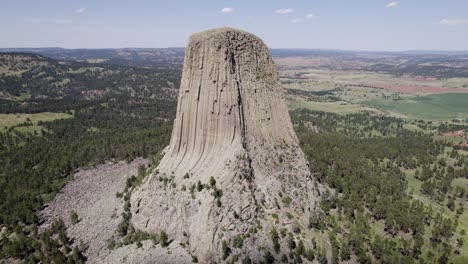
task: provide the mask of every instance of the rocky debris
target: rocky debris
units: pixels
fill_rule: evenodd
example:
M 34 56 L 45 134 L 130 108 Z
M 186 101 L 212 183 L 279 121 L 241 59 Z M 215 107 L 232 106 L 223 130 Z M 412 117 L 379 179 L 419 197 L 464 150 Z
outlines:
M 138 167 L 143 164 L 147 164 L 147 160 L 139 158 L 129 163 L 123 161 L 115 163 L 109 162 L 98 166 L 92 169 L 86 169 L 78 171 L 70 182 L 57 194 L 53 200 L 46 205 L 45 209 L 40 212 L 40 216 L 44 221 L 42 228 L 48 227 L 55 220 L 61 218 L 65 223 L 67 227 L 67 234 L 78 244 L 81 240 L 87 248 L 85 254 L 88 258 L 89 263 L 101 263 L 104 258 L 109 258 L 110 253 L 107 249 L 107 241 L 116 235 L 117 226 L 121 220 L 121 216 L 123 209 L 123 205 L 122 200 L 116 197 L 116 193 L 122 191 L 125 187 L 126 179 L 132 175 L 136 175 Z M 75 225 L 70 221 L 70 212 L 75 211 L 79 220 Z
M 118 263 L 125 264 L 179 264 L 192 263 L 192 257 L 188 254 L 186 250 L 176 243 L 171 243 L 166 249 L 158 245 L 154 245 L 152 241 L 147 240 L 142 242 L 142 247 L 138 248 L 134 243 L 126 246 L 120 247 L 112 251 L 112 253 L 99 261 L 99 263 L 106 264 L 114 264 Z
M 229 28 L 221 28 L 193 34 L 186 51 L 176 117 L 170 144 L 159 166 L 133 193 L 130 200 L 133 227 L 155 235 L 164 230 L 177 243 L 184 243 L 190 255 L 197 257 L 202 263 L 230 261 L 237 257 L 248 258 L 255 262 L 262 261 L 266 251 L 274 252 L 271 235 L 272 227 L 286 228 L 292 232 L 298 229 L 306 229 L 309 216 L 315 209 L 318 198 L 318 188 L 311 175 L 306 158 L 298 144 L 284 99 L 284 93 L 279 81 L 277 70 L 266 45 L 256 36 L 240 30 Z M 286 243 L 282 241 L 281 253 L 288 253 Z

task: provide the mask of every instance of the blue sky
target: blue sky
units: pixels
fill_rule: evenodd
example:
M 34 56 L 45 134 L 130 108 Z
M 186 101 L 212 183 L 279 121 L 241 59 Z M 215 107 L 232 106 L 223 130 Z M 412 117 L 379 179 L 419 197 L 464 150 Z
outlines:
M 191 33 L 220 26 L 231 26 L 249 31 L 259 36 L 272 48 L 319 48 L 326 49 L 395 51 L 402 50 L 468 50 L 468 0 L 271 0 L 267 1 L 253 0 L 224 1 L 220 0 L 170 0 L 166 1 L 152 0 L 40 0 L 0 0 L 0 47 L 46 47 L 91 48 L 150 47 L 184 47 Z

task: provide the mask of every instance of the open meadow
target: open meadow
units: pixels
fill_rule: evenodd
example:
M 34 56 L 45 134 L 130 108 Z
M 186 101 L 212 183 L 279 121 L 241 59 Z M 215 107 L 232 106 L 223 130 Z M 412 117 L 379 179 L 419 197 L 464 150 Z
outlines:
M 7 130 L 13 127 L 17 130 L 24 132 L 29 132 L 40 131 L 43 127 L 38 125 L 38 122 L 42 121 L 43 122 L 54 121 L 52 120 L 72 118 L 74 116 L 70 114 L 63 113 L 41 112 L 43 113 L 31 114 L 25 114 L 21 113 L 11 114 L 0 114 L 0 132 Z

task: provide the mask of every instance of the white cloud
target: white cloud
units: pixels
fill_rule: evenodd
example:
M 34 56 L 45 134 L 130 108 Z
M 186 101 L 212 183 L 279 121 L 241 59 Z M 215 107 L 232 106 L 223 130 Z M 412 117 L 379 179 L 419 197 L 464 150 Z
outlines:
M 74 10 L 76 11 L 75 12 L 79 14 L 84 13 L 86 10 L 86 8 L 78 8 Z
M 54 23 L 59 24 L 70 24 L 75 22 L 74 20 L 70 19 L 56 19 L 55 18 Z
M 390 2 L 384 7 L 389 8 L 397 7 L 399 4 L 399 2 L 395 1 L 391 1 L 393 2 Z
M 316 17 L 316 15 L 312 13 L 310 14 L 308 14 L 304 17 L 307 19 L 315 19 Z
M 234 12 L 234 8 L 229 7 L 225 7 L 220 11 L 223 13 L 230 13 Z
M 300 18 L 296 18 L 290 21 L 293 23 L 298 23 L 302 20 Z
M 274 12 L 277 14 L 287 14 L 292 13 L 296 10 L 292 9 L 279 9 Z
M 449 19 L 445 18 L 441 20 L 436 24 L 440 25 L 445 26 L 452 26 L 463 25 L 468 24 L 468 19 Z

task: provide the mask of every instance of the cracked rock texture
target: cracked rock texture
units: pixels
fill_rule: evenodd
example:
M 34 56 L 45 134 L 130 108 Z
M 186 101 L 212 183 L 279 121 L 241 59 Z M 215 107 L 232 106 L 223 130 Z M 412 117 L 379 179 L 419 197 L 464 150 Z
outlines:
M 306 159 L 298 144 L 284 99 L 283 89 L 280 85 L 277 70 L 267 47 L 261 39 L 247 32 L 230 28 L 221 28 L 193 34 L 186 50 L 176 116 L 171 141 L 159 166 L 131 196 L 132 223 L 134 227 L 150 233 L 167 232 L 170 238 L 180 243 L 186 243 L 189 253 L 203 262 L 221 261 L 223 256 L 223 242 L 231 249 L 228 259 L 237 254 L 250 257 L 254 261 L 262 260 L 265 249 L 273 252 L 269 233 L 272 225 L 271 214 L 275 213 L 288 224 L 284 209 L 278 208 L 279 193 L 290 198 L 288 212 L 297 213 L 296 224 L 305 225 L 310 213 L 314 210 L 318 195 L 314 190 L 313 183 Z M 217 182 L 214 186 L 210 185 L 210 176 Z M 198 181 L 203 185 L 196 188 Z

